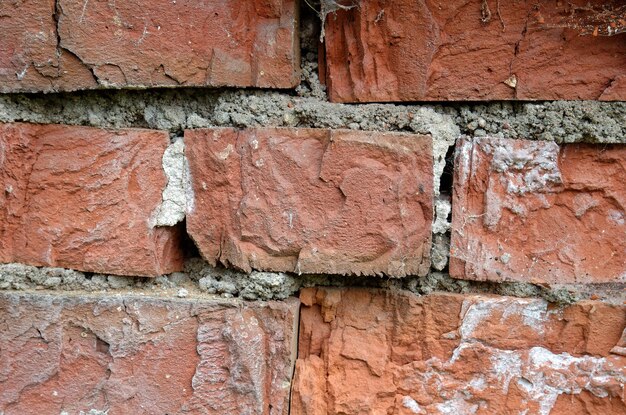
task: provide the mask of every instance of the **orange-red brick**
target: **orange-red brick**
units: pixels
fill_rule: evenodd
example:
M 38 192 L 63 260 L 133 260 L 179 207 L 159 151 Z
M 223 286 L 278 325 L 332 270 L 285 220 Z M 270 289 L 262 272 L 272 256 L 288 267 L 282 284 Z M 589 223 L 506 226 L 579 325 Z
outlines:
M 173 300 L 127 295 L 88 296 L 55 294 L 0 293 L 0 412 L 6 415 L 81 413 L 138 414 L 203 414 L 207 415 L 244 414 L 287 415 L 290 380 L 294 364 L 297 327 L 298 300 L 292 298 L 283 302 L 254 303 L 220 299 Z
M 433 194 L 432 146 L 430 137 L 419 135 L 341 130 L 264 128 L 241 130 L 218 128 L 185 131 L 186 153 L 189 160 L 194 199 L 188 203 L 187 229 L 205 259 L 214 264 L 218 262 L 245 270 L 255 269 L 304 273 L 323 273 L 402 276 L 428 273 L 429 267 Z
M 293 388 L 291 413 L 297 415 L 406 414 L 552 414 L 623 414 L 626 409 L 624 394 L 626 356 L 609 352 L 619 339 L 626 322 L 626 308 L 591 301 L 553 310 L 544 300 L 475 295 L 435 294 L 420 297 L 407 292 L 358 289 L 303 289 L 299 349 Z
M 0 125 L 0 262 L 17 262 L 39 266 L 63 267 L 86 271 L 126 275 L 142 275 L 153 276 L 180 270 L 182 266 L 182 253 L 179 241 L 179 229 L 154 227 L 152 225 L 161 203 L 163 190 L 167 182 L 162 166 L 162 156 L 170 141 L 166 132 L 134 129 L 114 131 L 86 127 L 13 123 Z
M 450 274 L 457 278 L 495 281 L 512 280 L 539 283 L 590 283 L 626 281 L 626 182 L 623 177 L 626 161 L 626 145 L 610 145 L 571 144 L 560 146 L 552 142 L 487 138 L 464 138 L 457 143 L 454 182 Z
M 230 0 L 226 1 L 158 0 L 106 1 L 58 0 L 28 0 L 24 1 L 3 1 L 0 5 L 2 28 L 0 35 L 0 92 L 67 91 L 104 87 L 223 86 L 289 88 L 299 83 L 299 55 L 297 35 L 297 6 L 295 0 Z

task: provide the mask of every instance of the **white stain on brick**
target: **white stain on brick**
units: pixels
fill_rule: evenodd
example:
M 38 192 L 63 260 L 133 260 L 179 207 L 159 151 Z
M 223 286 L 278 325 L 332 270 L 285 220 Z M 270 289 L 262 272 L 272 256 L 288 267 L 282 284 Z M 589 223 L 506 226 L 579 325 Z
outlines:
M 505 394 L 508 393 L 509 387 L 511 380 L 519 378 L 521 374 L 522 362 L 518 352 L 514 351 L 501 351 L 490 356 L 490 360 L 492 364 L 492 370 L 498 380 L 497 384 L 502 385 L 502 388 Z
M 404 396 L 402 402 L 403 406 L 408 409 L 415 414 L 422 414 L 424 413 L 417 402 L 412 398 L 409 396 Z
M 464 139 L 460 141 L 460 147 L 456 148 L 455 159 L 456 159 L 455 163 L 458 167 L 457 168 L 457 173 L 461 173 L 461 177 L 458 177 L 459 182 L 459 186 L 464 187 L 466 184 L 472 171 L 471 170 L 472 165 L 473 157 L 475 157 L 474 145 L 474 141 L 470 139 Z
M 548 311 L 546 301 L 537 299 L 526 299 L 498 298 L 475 296 L 465 300 L 461 309 L 461 323 L 458 330 L 461 341 L 448 362 L 432 362 L 432 372 L 428 377 L 436 376 L 440 380 L 446 378 L 457 370 L 457 365 L 464 365 L 461 356 L 473 353 L 488 354 L 492 366 L 478 377 L 473 377 L 469 382 L 457 385 L 456 389 L 465 391 L 466 399 L 463 394 L 456 394 L 454 398 L 438 405 L 437 408 L 441 414 L 454 413 L 471 413 L 477 409 L 470 405 L 471 391 L 482 391 L 486 389 L 498 388 L 506 396 L 512 382 L 517 383 L 525 401 L 538 403 L 540 415 L 549 415 L 559 395 L 564 394 L 575 395 L 587 391 L 600 398 L 611 396 L 610 390 L 621 390 L 626 382 L 626 373 L 623 367 L 617 367 L 615 363 L 605 358 L 586 356 L 577 357 L 566 353 L 556 354 L 543 347 L 534 347 L 528 350 L 503 350 L 485 343 L 475 336 L 481 326 L 488 332 L 489 328 L 482 325 L 489 323 L 504 324 L 510 318 L 521 318 L 522 324 L 532 328 L 539 337 L 543 334 L 551 313 L 558 313 L 558 311 Z
M 523 146 L 515 149 L 515 144 L 508 140 L 490 139 L 491 144 L 480 141 L 481 148 L 487 153 L 492 155 L 491 169 L 501 174 L 501 179 L 504 183 L 509 193 L 520 194 L 549 191 L 562 183 L 562 179 L 558 164 L 559 146 L 554 142 L 532 141 L 525 141 Z
M 521 316 L 523 324 L 532 328 L 539 334 L 543 334 L 543 327 L 547 320 L 549 313 L 547 309 L 547 301 L 540 299 L 482 297 L 478 296 L 470 299 L 466 299 L 462 304 L 461 315 L 462 320 L 459 330 L 459 334 L 463 340 L 471 340 L 474 332 L 485 319 L 491 316 L 495 313 L 500 314 L 500 323 L 514 316 Z
M 461 393 L 456 393 L 453 398 L 435 406 L 441 415 L 454 415 L 465 414 L 467 415 L 474 414 L 479 410 L 479 405 L 470 403 L 465 400 L 465 396 Z
M 624 369 L 615 367 L 604 358 L 589 356 L 574 357 L 566 353 L 556 354 L 542 347 L 534 347 L 528 353 L 527 360 L 523 366 L 522 377 L 518 380 L 518 384 L 530 398 L 540 404 L 540 414 L 545 415 L 549 414 L 560 394 L 579 394 L 585 390 L 600 398 L 605 398 L 609 395 L 608 388 L 615 387 L 622 388 L 626 380 Z

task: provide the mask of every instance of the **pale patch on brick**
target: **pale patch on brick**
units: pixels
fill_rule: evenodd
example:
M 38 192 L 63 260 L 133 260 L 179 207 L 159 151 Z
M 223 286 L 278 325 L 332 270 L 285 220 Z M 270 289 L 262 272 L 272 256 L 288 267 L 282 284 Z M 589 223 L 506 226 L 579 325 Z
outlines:
M 167 185 L 163 191 L 161 204 L 156 211 L 156 217 L 152 226 L 173 226 L 182 221 L 185 217 L 187 210 L 193 210 L 193 191 L 190 184 L 188 162 L 184 154 L 184 142 L 183 138 L 178 138 L 164 151 L 162 162 L 164 172 L 167 178 Z

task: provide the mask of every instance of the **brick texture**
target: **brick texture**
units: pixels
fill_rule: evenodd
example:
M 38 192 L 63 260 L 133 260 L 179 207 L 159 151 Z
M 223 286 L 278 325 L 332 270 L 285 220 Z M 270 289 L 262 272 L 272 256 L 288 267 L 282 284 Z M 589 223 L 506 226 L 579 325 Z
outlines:
M 3 1 L 0 5 L 0 14 L 3 20 L 0 42 L 0 92 L 67 91 L 105 87 L 204 86 L 224 86 L 289 88 L 299 83 L 299 54 L 297 38 L 297 8 L 294 0 L 235 0 L 219 1 L 167 0 L 99 1 L 65 0 L 27 0 L 23 1 Z
M 78 413 L 141 414 L 200 414 L 211 415 L 234 414 L 286 415 L 288 410 L 289 383 L 295 357 L 298 301 L 293 298 L 283 302 L 247 303 L 234 300 L 197 300 L 193 302 L 131 296 L 82 296 L 0 293 L 0 412 L 6 415 Z
M 250 129 L 241 131 L 225 128 L 186 131 L 186 152 L 189 159 L 194 199 L 187 217 L 187 228 L 205 259 L 214 264 L 219 262 L 246 270 L 254 269 L 306 273 L 323 273 L 403 276 L 409 274 L 425 275 L 429 268 L 433 190 L 431 137 L 417 135 L 313 129 Z
M 600 146 L 577 144 L 559 146 L 555 143 L 486 138 L 461 139 L 457 144 L 455 167 L 450 274 L 460 278 L 497 281 L 514 280 L 541 283 L 575 283 L 626 282 L 626 183 L 624 176 L 626 165 L 626 145 L 606 145 Z
M 609 352 L 618 341 L 626 323 L 626 308 L 590 301 L 559 309 L 551 309 L 544 300 L 470 295 L 438 294 L 420 297 L 410 293 L 360 289 L 304 289 L 301 294 L 302 303 L 299 351 L 293 388 L 291 413 L 295 415 L 370 414 L 623 414 L 626 409 L 624 398 L 626 357 Z
M 179 246 L 179 228 L 156 228 L 151 226 L 160 205 L 166 178 L 162 168 L 162 156 L 169 143 L 168 135 L 162 132 L 147 130 L 132 130 L 110 131 L 85 127 L 13 123 L 0 126 L 0 262 L 18 262 L 31 265 L 63 267 L 86 271 L 126 275 L 158 275 L 182 269 L 182 253 Z
M 626 43 L 623 36 L 603 36 L 626 21 L 626 6 L 623 0 L 579 0 L 556 2 L 478 0 L 429 1 L 420 0 L 372 0 L 355 2 L 360 6 L 328 16 L 326 27 L 326 71 L 331 101 L 339 102 L 424 101 L 449 100 L 529 100 L 580 99 L 626 100 Z M 612 19 L 614 24 L 602 23 L 603 18 L 594 19 L 599 14 Z M 590 6 L 596 11 L 588 12 Z

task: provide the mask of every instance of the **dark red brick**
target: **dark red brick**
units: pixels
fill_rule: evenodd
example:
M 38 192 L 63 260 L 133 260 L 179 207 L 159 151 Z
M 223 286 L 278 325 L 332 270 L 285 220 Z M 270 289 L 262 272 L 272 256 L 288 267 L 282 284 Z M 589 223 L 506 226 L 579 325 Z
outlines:
M 423 0 L 370 0 L 351 2 L 360 5 L 347 11 L 341 10 L 328 16 L 326 26 L 326 71 L 331 101 L 339 102 L 426 101 L 451 100 L 530 100 L 581 99 L 626 100 L 626 49 L 625 34 L 605 36 L 612 20 L 615 28 L 626 23 L 626 4 L 624 0 L 520 1 L 478 0 L 427 1 Z M 594 37 L 594 24 L 599 29 Z

